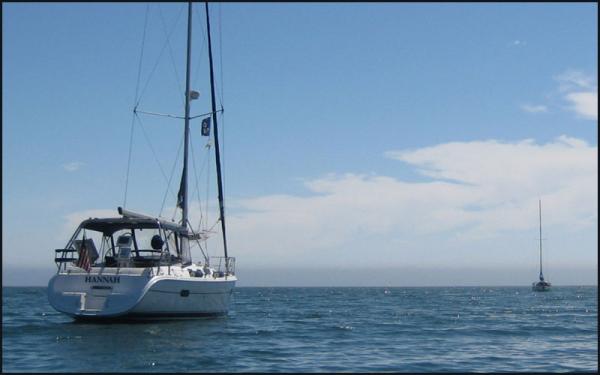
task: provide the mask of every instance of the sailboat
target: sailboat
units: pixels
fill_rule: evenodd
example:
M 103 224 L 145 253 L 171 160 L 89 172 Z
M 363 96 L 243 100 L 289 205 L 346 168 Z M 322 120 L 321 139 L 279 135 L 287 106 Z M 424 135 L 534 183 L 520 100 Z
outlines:
M 190 242 L 203 240 L 205 234 L 194 230 L 188 221 L 188 183 L 187 179 L 190 109 L 190 100 L 198 98 L 197 92 L 190 90 L 190 74 L 192 3 L 188 1 L 186 88 L 184 127 L 184 155 L 182 177 L 176 206 L 182 210 L 181 222 L 170 221 L 118 207 L 118 217 L 90 218 L 81 222 L 64 248 L 55 250 L 55 260 L 58 271 L 49 281 L 47 291 L 49 302 L 54 309 L 77 320 L 181 318 L 220 315 L 227 314 L 237 278 L 235 274 L 235 257 L 228 257 L 225 225 L 223 194 L 219 149 L 208 3 L 205 2 L 212 108 L 213 133 L 218 189 L 219 217 L 223 239 L 223 257 L 205 257 L 204 261 L 192 263 Z M 209 121 L 203 121 L 203 133 L 207 122 L 210 127 Z
M 549 291 L 551 287 L 551 283 L 545 281 L 543 274 L 542 267 L 542 236 L 541 213 L 541 200 L 539 200 L 539 219 L 540 227 L 539 226 L 540 233 L 539 242 L 540 262 L 540 266 L 539 281 L 532 283 L 532 291 Z

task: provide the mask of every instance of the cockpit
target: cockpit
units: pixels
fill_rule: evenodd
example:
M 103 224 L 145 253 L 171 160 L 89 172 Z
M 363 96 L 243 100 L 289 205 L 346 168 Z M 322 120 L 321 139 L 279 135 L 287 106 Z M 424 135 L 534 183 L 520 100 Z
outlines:
M 56 250 L 56 260 L 60 268 L 60 263 L 81 263 L 81 259 L 87 260 L 90 267 L 154 267 L 160 265 L 168 265 L 178 263 L 187 264 L 191 263 L 188 235 L 184 228 L 172 223 L 149 219 L 114 218 L 106 219 L 90 219 L 83 221 L 65 248 Z

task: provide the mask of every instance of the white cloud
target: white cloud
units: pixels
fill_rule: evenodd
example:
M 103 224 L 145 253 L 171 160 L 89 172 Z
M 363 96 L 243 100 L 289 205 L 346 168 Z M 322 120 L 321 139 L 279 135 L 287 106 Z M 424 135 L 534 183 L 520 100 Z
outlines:
M 580 71 L 574 70 L 569 70 L 555 77 L 559 84 L 559 90 L 562 94 L 564 99 L 570 104 L 569 109 L 573 111 L 579 116 L 586 119 L 597 120 L 598 116 L 598 109 L 597 78 L 587 75 Z
M 75 162 L 70 162 L 62 165 L 62 166 L 66 171 L 71 172 L 77 171 L 79 169 L 84 165 L 85 165 L 85 163 L 77 161 L 73 161 Z
M 521 106 L 521 107 L 524 111 L 532 113 L 544 113 L 548 111 L 547 107 L 544 105 L 533 105 L 525 104 Z
M 525 46 L 527 44 L 526 41 L 517 40 L 513 40 L 510 45 L 512 46 L 519 47 Z
M 459 246 L 473 258 L 482 257 L 482 252 L 473 249 L 473 241 L 502 238 L 504 233 L 536 229 L 537 198 L 541 196 L 545 207 L 554 214 L 547 217 L 547 225 L 562 225 L 566 231 L 587 228 L 597 222 L 597 149 L 578 139 L 562 136 L 547 144 L 537 144 L 532 139 L 515 142 L 484 141 L 448 143 L 414 150 L 390 151 L 386 156 L 410 164 L 432 181 L 408 182 L 386 176 L 349 174 L 331 175 L 305 183 L 312 196 L 273 195 L 238 201 L 238 207 L 246 209 L 229 215 L 231 244 L 246 256 L 255 256 L 268 262 L 294 259 L 293 263 L 308 264 L 314 261 L 335 264 L 349 262 L 355 264 L 387 261 L 392 263 L 450 261 L 456 257 L 447 248 Z
M 572 104 L 571 109 L 579 115 L 584 118 L 595 120 L 599 119 L 598 118 L 598 96 L 597 91 L 593 92 L 575 92 L 567 94 L 565 98 Z
M 596 80 L 591 76 L 587 75 L 581 71 L 575 70 L 570 69 L 554 77 L 555 80 L 559 82 L 559 90 L 564 92 L 582 89 L 589 89 L 597 87 Z
M 524 229 L 533 224 L 520 213 L 529 209 L 539 196 L 547 197 L 551 206 L 559 205 L 567 199 L 578 201 L 569 194 L 581 194 L 580 198 L 586 197 L 597 202 L 597 147 L 593 147 L 581 140 L 560 135 L 554 142 L 541 145 L 530 139 L 515 142 L 481 141 L 448 143 L 412 151 L 389 152 L 388 156 L 411 164 L 418 168 L 420 173 L 431 178 L 451 180 L 463 185 L 462 192 L 468 192 L 468 197 L 457 205 L 461 210 L 472 205 L 480 209 L 476 216 L 477 227 L 492 233 L 500 229 Z M 589 217 L 589 204 L 581 199 L 576 207 L 571 207 L 569 212 L 565 212 L 564 224 L 569 226 L 576 225 L 576 217 Z
M 542 145 L 530 139 L 508 142 L 493 140 L 447 143 L 411 150 L 389 151 L 385 156 L 413 166 L 425 179 L 419 182 L 408 182 L 396 177 L 348 173 L 328 175 L 303 183 L 311 194 L 300 196 L 285 194 L 268 195 L 247 199 L 229 199 L 227 220 L 230 255 L 236 256 L 244 267 L 262 266 L 310 267 L 391 266 L 473 266 L 520 263 L 536 265 L 537 201 L 541 196 L 544 209 L 544 226 L 554 228 L 553 237 L 560 237 L 556 230 L 576 233 L 588 231 L 597 225 L 597 206 L 598 178 L 597 147 L 575 138 L 562 136 Z M 588 264 L 598 261 L 595 250 L 586 254 L 590 246 L 575 245 L 571 251 L 556 258 Z M 103 214 L 114 215 L 114 210 L 101 210 L 69 215 L 70 232 L 82 218 Z M 221 255 L 221 236 L 217 233 L 209 242 L 209 254 Z M 190 210 L 191 220 L 196 226 L 199 215 L 199 205 L 194 201 Z M 217 212 L 212 205 L 209 226 L 216 222 Z
M 558 75 L 553 77 L 558 83 L 557 91 L 560 98 L 568 103 L 567 109 L 572 111 L 579 117 L 584 119 L 597 120 L 598 107 L 597 102 L 598 98 L 597 89 L 597 79 L 578 70 L 568 70 Z M 548 112 L 548 106 L 544 105 L 537 105 L 523 104 L 520 109 L 530 113 L 543 113 Z

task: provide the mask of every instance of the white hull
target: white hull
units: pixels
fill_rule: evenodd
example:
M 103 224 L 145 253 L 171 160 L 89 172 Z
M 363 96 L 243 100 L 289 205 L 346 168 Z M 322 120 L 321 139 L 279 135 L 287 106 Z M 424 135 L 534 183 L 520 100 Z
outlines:
M 235 276 L 221 277 L 206 276 L 202 277 L 190 277 L 178 267 L 163 267 L 158 275 L 152 275 L 151 269 L 119 268 L 93 268 L 90 274 L 73 269 L 56 274 L 49 282 L 48 289 L 49 302 L 56 310 L 78 319 L 136 318 L 168 318 L 219 315 L 226 314 L 229 308 L 232 292 L 237 280 Z

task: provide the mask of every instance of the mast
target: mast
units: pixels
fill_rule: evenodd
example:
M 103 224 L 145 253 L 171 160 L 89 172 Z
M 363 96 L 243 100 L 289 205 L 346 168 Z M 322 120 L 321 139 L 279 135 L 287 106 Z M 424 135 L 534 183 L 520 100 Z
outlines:
M 218 194 L 220 217 L 223 239 L 224 251 L 224 255 L 226 259 L 225 263 L 227 268 L 227 246 L 224 211 L 223 194 L 221 169 L 220 158 L 220 152 L 218 138 L 218 131 L 216 111 L 215 91 L 211 40 L 209 15 L 208 2 L 205 2 L 206 17 L 208 44 L 208 50 L 210 70 L 211 97 L 213 126 L 215 147 L 216 165 L 218 188 Z
M 189 133 L 190 107 L 190 69 L 191 47 L 192 25 L 192 2 L 188 1 L 188 16 L 187 39 L 186 73 L 185 109 L 185 113 L 184 122 L 185 126 L 184 149 L 184 162 L 180 192 L 182 195 L 182 225 L 187 228 L 188 216 L 187 177 L 188 155 Z
M 539 201 L 539 216 L 540 228 L 539 226 L 540 235 L 539 239 L 540 243 L 540 274 L 539 276 L 541 281 L 543 281 L 542 264 L 542 232 L 541 213 L 541 198 Z

